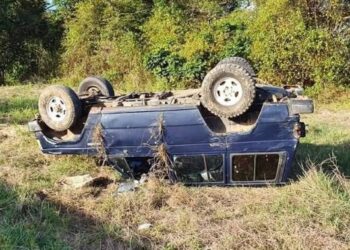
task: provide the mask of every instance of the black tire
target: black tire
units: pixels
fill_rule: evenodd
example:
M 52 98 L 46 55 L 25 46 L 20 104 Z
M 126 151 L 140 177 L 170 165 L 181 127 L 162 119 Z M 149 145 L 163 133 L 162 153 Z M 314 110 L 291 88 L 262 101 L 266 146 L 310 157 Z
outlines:
M 80 117 L 82 112 L 82 105 L 80 100 L 76 93 L 71 89 L 65 86 L 53 85 L 55 86 L 50 86 L 44 89 L 39 98 L 39 111 L 42 121 L 50 128 L 54 130 L 59 132 L 64 131 L 72 127 Z
M 202 85 L 201 102 L 204 107 L 217 116 L 229 118 L 236 117 L 246 112 L 254 101 L 256 91 L 254 78 L 244 69 L 238 65 L 234 64 L 220 64 L 209 72 L 204 79 Z M 217 91 L 216 87 L 222 85 L 226 86 L 226 82 L 232 86 L 239 86 L 239 91 L 235 91 L 231 89 L 231 96 L 227 97 L 219 93 L 225 93 L 226 89 L 221 92 Z M 230 98 L 236 103 L 230 104 L 230 102 L 222 104 L 222 102 L 231 101 Z
M 80 95 L 100 96 L 109 97 L 113 97 L 115 94 L 111 83 L 107 80 L 103 78 L 94 76 L 90 76 L 85 79 L 81 82 L 79 86 L 78 93 Z
M 245 69 L 251 76 L 256 77 L 256 73 L 252 66 L 251 65 L 249 61 L 244 58 L 240 57 L 229 57 L 220 61 L 217 65 L 232 63 L 232 64 L 236 64 Z

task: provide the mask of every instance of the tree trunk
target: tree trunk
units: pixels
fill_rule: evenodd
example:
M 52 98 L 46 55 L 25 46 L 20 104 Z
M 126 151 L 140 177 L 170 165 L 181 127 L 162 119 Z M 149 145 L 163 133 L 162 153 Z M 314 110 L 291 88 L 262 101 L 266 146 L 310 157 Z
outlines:
M 5 83 L 5 73 L 3 69 L 0 69 L 0 86 L 4 85 Z

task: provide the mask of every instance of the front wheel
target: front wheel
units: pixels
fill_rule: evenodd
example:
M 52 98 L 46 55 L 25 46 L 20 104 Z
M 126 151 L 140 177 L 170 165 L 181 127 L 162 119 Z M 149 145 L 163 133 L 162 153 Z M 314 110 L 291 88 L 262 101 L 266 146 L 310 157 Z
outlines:
M 59 132 L 64 131 L 68 129 L 73 126 L 80 117 L 82 112 L 82 106 L 81 102 L 79 98 L 73 90 L 67 87 L 63 86 L 56 85 L 47 87 L 40 95 L 38 104 L 39 108 L 39 112 L 42 120 L 48 127 L 54 130 Z
M 217 66 L 208 73 L 204 79 L 202 85 L 202 93 L 201 102 L 203 106 L 216 115 L 227 118 L 236 117 L 246 112 L 253 102 L 255 95 L 255 81 L 251 75 L 243 68 L 235 64 L 222 64 Z

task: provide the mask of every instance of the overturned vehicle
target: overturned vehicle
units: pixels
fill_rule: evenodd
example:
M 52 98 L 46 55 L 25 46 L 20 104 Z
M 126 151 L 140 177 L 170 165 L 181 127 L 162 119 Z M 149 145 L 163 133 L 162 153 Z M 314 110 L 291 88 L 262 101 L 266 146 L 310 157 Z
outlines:
M 34 132 L 43 152 L 47 154 L 82 154 L 103 157 L 126 177 L 137 178 L 149 171 L 155 163 L 155 156 L 162 150 L 169 172 L 170 179 L 194 185 L 208 184 L 213 185 L 249 185 L 282 184 L 288 181 L 299 138 L 305 136 L 305 125 L 300 120 L 300 113 L 313 113 L 313 101 L 301 96 L 301 89 L 288 87 L 282 88 L 259 84 L 252 67 L 242 58 L 226 58 L 207 74 L 200 89 L 157 93 L 133 93 L 126 95 L 115 95 L 112 86 L 107 80 L 97 77 L 88 77 L 80 85 L 78 93 L 64 86 L 48 86 L 42 93 L 39 99 L 39 116 L 29 123 L 29 129 Z

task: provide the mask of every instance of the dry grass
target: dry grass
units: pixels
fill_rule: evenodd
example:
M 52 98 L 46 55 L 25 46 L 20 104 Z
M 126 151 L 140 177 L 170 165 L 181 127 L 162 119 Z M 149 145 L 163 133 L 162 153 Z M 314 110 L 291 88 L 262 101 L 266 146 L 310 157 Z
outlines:
M 320 165 L 314 165 L 300 181 L 284 187 L 249 188 L 230 188 L 210 187 L 192 188 L 179 185 L 168 185 L 155 178 L 151 178 L 139 191 L 115 195 L 119 180 L 115 173 L 107 168 L 97 168 L 92 160 L 79 157 L 55 157 L 41 155 L 32 136 L 22 127 L 9 127 L 0 131 L 1 136 L 5 139 L 0 142 L 1 151 L 0 164 L 0 180 L 16 188 L 25 200 L 34 199 L 39 191 L 45 190 L 44 204 L 53 204 L 55 210 L 61 212 L 61 218 L 67 217 L 72 224 L 60 227 L 60 236 L 56 236 L 65 244 L 74 248 L 85 248 L 92 249 L 100 244 L 110 249 L 130 247 L 137 248 L 198 249 L 206 248 L 211 249 L 278 249 L 285 248 L 302 249 L 306 248 L 321 249 L 348 249 L 350 242 L 350 203 L 349 182 L 338 174 L 328 175 L 322 172 Z M 116 181 L 105 189 L 99 188 L 85 188 L 74 191 L 62 189 L 58 183 L 65 176 L 86 173 L 96 175 L 103 174 L 111 176 Z M 138 231 L 138 225 L 150 222 L 153 226 L 148 230 Z M 71 226 L 81 218 L 79 229 Z M 71 230 L 77 230 L 74 236 L 68 237 Z
M 171 169 L 171 160 L 168 153 L 166 145 L 164 141 L 164 135 L 165 131 L 164 122 L 164 118 L 161 114 L 157 122 L 157 125 L 153 130 L 151 134 L 151 139 L 149 140 L 154 140 L 154 141 L 156 145 L 151 147 L 154 153 L 153 154 L 154 161 L 150 169 L 150 174 L 155 178 L 163 180 L 169 176 Z
M 95 146 L 97 153 L 97 157 L 98 159 L 101 163 L 101 165 L 105 165 L 108 159 L 106 150 L 105 146 L 105 142 L 104 138 L 105 136 L 103 128 L 101 124 L 98 124 L 95 128 L 93 132 L 92 138 L 92 142 L 96 145 Z
M 245 188 L 203 187 L 186 187 L 179 184 L 169 185 L 156 178 L 152 178 L 137 191 L 124 194 L 115 194 L 121 179 L 117 173 L 107 167 L 97 167 L 94 160 L 85 157 L 69 156 L 49 156 L 41 154 L 33 135 L 27 131 L 25 126 L 12 125 L 0 126 L 0 249 L 124 249 L 128 248 L 179 249 L 350 249 L 350 184 L 334 166 L 339 165 L 344 172 L 349 168 L 349 151 L 350 131 L 342 111 L 338 113 L 323 111 L 307 117 L 306 121 L 310 124 L 308 137 L 304 139 L 299 152 L 298 161 L 307 167 L 306 173 L 300 180 L 283 187 Z M 106 187 L 89 187 L 76 190 L 66 190 L 59 184 L 65 176 L 88 174 L 93 176 L 108 175 L 114 182 Z M 166 162 L 167 157 L 166 149 L 158 150 L 159 158 Z M 138 225 L 151 222 L 152 226 L 149 230 L 138 230 Z M 332 155 L 337 158 L 337 164 L 331 159 L 325 162 L 322 161 Z M 335 170 L 325 173 L 324 168 Z M 161 125 L 155 134 L 160 135 Z M 318 165 L 311 162 L 322 162 Z M 307 162 L 308 157 L 313 161 Z

